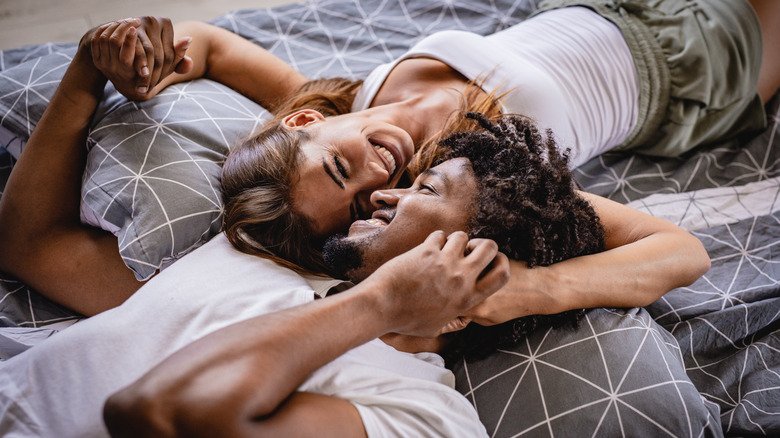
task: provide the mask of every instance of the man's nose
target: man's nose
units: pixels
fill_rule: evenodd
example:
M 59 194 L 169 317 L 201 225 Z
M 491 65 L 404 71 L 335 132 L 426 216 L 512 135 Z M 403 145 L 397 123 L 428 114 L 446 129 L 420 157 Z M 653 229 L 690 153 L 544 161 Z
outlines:
M 402 195 L 398 189 L 392 189 L 390 190 L 377 190 L 372 193 L 370 197 L 370 201 L 374 208 L 380 208 L 384 206 L 395 206 L 398 202 L 401 196 Z

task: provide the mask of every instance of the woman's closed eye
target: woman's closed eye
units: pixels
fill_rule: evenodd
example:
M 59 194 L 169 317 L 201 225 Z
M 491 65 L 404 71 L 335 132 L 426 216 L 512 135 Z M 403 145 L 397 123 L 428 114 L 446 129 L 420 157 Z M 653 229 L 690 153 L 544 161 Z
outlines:
M 334 155 L 334 163 L 337 170 L 343 179 L 349 179 L 349 175 L 341 160 L 338 155 Z

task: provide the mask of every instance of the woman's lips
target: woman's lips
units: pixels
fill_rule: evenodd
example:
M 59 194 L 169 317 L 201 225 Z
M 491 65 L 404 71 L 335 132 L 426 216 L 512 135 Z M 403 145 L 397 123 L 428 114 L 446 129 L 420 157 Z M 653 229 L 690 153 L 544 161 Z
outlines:
M 375 151 L 383 162 L 390 176 L 388 180 L 389 182 L 406 167 L 407 161 L 399 146 L 392 142 L 386 141 L 382 139 L 370 138 L 369 140 L 375 148 Z M 376 149 L 377 146 L 389 152 L 393 160 L 389 160 L 381 151 Z

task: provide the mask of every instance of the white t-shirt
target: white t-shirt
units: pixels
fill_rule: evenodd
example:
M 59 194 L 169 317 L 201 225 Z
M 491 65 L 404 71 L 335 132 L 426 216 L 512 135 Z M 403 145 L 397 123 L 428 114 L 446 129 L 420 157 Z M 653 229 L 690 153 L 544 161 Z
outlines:
M 589 9 L 582 7 L 568 7 L 544 12 L 507 29 L 485 37 L 466 31 L 446 31 L 438 32 L 422 40 L 394 62 L 380 65 L 367 76 L 353 103 L 352 111 L 367 109 L 390 72 L 401 60 L 417 57 L 433 58 L 445 63 L 470 80 L 483 79 L 483 90 L 507 93 L 503 100 L 503 112 L 520 114 L 533 118 L 542 129 L 551 128 L 560 147 L 571 148 L 570 166 L 577 167 L 592 158 L 621 144 L 632 131 L 638 116 L 638 88 L 634 63 L 629 49 L 620 31 L 615 25 Z
M 232 248 L 224 235 L 220 235 L 153 278 L 121 306 L 80 322 L 22 354 L 0 364 L 0 437 L 28 436 L 88 437 L 108 435 L 102 420 L 102 407 L 108 396 L 131 383 L 170 354 L 204 335 L 241 320 L 310 302 L 341 282 L 334 280 L 310 280 L 267 260 L 241 253 Z M 475 436 L 485 435 L 485 431 L 469 402 L 452 388 L 454 377 L 443 366 L 439 356 L 428 353 L 415 355 L 396 351 L 379 340 L 375 340 L 348 352 L 312 375 L 299 389 L 349 399 L 357 407 L 369 436 L 403 435 L 408 436 L 450 435 Z

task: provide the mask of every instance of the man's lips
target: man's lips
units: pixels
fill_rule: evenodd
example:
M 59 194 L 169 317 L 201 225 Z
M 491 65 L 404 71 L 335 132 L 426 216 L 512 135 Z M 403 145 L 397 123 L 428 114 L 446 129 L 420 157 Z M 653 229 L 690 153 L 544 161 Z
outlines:
M 394 211 L 390 211 L 387 209 L 382 209 L 375 211 L 372 215 L 372 217 L 366 220 L 356 220 L 350 227 L 350 233 L 361 228 L 371 228 L 373 229 L 386 227 L 392 220 L 394 216 Z

